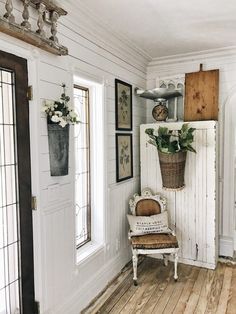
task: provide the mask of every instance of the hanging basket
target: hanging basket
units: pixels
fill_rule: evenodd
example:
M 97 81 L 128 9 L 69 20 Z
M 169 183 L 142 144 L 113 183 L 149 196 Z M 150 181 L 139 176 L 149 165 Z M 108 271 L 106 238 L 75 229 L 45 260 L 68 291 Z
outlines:
M 68 124 L 64 127 L 59 126 L 61 125 L 55 124 L 48 124 L 48 138 L 49 148 L 50 168 L 51 176 L 63 176 L 68 175 L 68 164 L 69 144 L 69 124 Z
M 184 175 L 186 159 L 187 152 L 185 152 L 181 151 L 176 153 L 170 154 L 163 153 L 159 151 L 158 150 L 161 173 L 162 178 L 163 188 L 169 190 L 179 190 L 183 189 L 185 185 L 184 182 Z

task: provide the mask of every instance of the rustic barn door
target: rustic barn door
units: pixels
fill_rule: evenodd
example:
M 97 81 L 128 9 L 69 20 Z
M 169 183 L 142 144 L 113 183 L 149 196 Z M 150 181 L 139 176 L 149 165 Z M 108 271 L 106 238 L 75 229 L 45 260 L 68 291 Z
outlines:
M 30 146 L 29 135 L 29 117 L 27 95 L 28 81 L 27 64 L 26 60 L 4 52 L 0 51 L 0 314 L 34 314 L 34 279 L 32 225 L 31 196 Z

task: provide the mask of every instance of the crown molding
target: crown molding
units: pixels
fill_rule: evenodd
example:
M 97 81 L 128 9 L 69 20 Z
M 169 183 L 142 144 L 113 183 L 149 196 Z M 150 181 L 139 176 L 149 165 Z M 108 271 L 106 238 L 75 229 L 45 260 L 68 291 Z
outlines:
M 65 9 L 68 11 L 68 15 L 64 19 L 72 22 L 78 26 L 82 30 L 96 38 L 101 42 L 111 47 L 115 51 L 119 54 L 121 53 L 127 57 L 131 60 L 136 62 L 143 66 L 147 66 L 152 59 L 150 55 L 145 51 L 135 45 L 134 43 L 124 36 L 114 31 L 110 28 L 109 24 L 104 23 L 102 19 L 94 14 L 91 10 L 87 8 L 85 4 L 80 2 L 76 2 L 72 0 L 68 0 L 64 5 Z
M 111 30 L 110 25 L 106 23 L 83 3 L 80 1 L 69 0 L 65 3 L 61 0 L 61 4 L 68 11 L 68 15 L 63 19 L 77 26 L 82 31 L 86 38 L 93 38 L 94 42 L 102 48 L 108 50 L 118 57 L 140 69 L 144 73 L 151 68 L 179 63 L 179 64 L 188 62 L 199 61 L 206 59 L 216 59 L 236 56 L 236 46 L 232 46 L 195 52 L 152 58 L 147 52 L 134 44 L 131 40 L 117 32 Z
M 229 57 L 236 56 L 236 46 L 229 46 L 231 47 L 226 47 L 222 48 L 212 49 L 196 52 L 187 53 L 181 54 L 162 57 L 153 58 L 152 61 L 149 62 L 148 67 L 149 68 L 156 66 L 169 65 L 173 64 L 180 63 L 192 62 L 197 60 L 212 59 L 216 59 Z

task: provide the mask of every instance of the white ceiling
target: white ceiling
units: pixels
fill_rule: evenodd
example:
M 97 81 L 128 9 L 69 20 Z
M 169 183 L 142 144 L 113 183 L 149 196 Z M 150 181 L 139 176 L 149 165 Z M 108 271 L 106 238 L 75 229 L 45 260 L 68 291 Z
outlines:
M 234 0 L 164 0 L 79 0 L 83 7 L 87 7 L 91 14 L 112 31 L 119 34 L 129 40 L 136 46 L 141 49 L 152 58 L 199 51 L 232 46 L 236 46 L 236 1 Z

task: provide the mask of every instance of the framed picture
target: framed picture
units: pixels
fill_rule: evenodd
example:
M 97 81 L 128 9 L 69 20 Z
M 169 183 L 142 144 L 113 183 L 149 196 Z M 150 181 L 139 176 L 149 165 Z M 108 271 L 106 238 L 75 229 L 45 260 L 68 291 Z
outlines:
M 132 134 L 121 133 L 117 133 L 116 136 L 116 176 L 117 182 L 119 182 L 133 177 L 133 153 L 132 138 Z
M 116 126 L 116 130 L 122 130 L 131 131 L 132 129 L 132 85 L 129 84 L 124 82 L 117 79 L 115 79 L 115 106 Z

